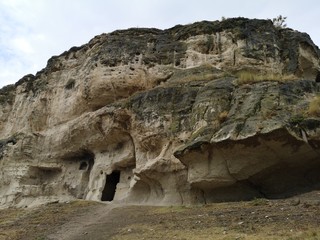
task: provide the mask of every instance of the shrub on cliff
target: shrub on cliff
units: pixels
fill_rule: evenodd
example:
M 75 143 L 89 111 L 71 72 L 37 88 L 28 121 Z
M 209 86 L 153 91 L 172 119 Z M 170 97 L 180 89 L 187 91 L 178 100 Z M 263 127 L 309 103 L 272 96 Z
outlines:
M 282 17 L 284 16 L 281 15 L 277 16 L 278 17 L 272 19 L 272 21 L 275 27 L 278 28 L 286 28 L 287 26 L 286 21 L 287 17 Z
M 283 82 L 292 80 L 296 80 L 297 78 L 296 76 L 289 74 L 291 75 L 269 73 L 263 74 L 259 74 L 251 72 L 245 71 L 241 71 L 243 72 L 238 73 L 238 78 L 237 83 L 241 85 L 242 84 L 247 84 L 259 82 L 264 81 L 274 81 Z
M 316 116 L 320 117 L 320 95 L 317 96 L 311 100 L 310 104 L 309 102 L 308 114 L 312 116 Z

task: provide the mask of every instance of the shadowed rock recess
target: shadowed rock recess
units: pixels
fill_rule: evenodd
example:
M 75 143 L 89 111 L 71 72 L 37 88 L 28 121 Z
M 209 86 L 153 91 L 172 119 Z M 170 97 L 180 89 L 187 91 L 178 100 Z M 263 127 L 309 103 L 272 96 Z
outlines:
M 257 197 L 277 198 L 288 197 L 320 187 L 320 112 L 309 108 L 320 93 L 319 72 L 319 60 L 320 52 L 308 35 L 288 28 L 277 28 L 268 20 L 235 18 L 222 21 L 204 21 L 183 26 L 179 25 L 165 30 L 136 28 L 99 35 L 83 46 L 73 48 L 48 60 L 48 66 L 34 75 L 26 75 L 14 85 L 3 87 L 0 92 L 0 206 L 30 206 L 50 201 L 80 199 L 146 204 L 190 204 L 251 199 Z M 243 79 L 242 73 L 250 74 L 249 79 Z M 260 76 L 259 80 L 254 80 L 254 76 Z

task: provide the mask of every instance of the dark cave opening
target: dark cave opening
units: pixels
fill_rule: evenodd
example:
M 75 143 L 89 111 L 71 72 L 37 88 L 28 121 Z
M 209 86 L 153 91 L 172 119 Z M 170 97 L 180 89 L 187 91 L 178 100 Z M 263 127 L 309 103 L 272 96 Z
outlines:
M 88 170 L 88 163 L 86 162 L 81 162 L 80 165 L 79 170 Z
M 315 81 L 319 83 L 320 81 L 320 71 L 318 71 L 316 77 Z
M 120 178 L 120 171 L 113 171 L 111 174 L 106 176 L 106 181 L 102 194 L 101 201 L 111 201 L 115 198 L 114 197 L 116 191 L 116 187 L 119 182 Z

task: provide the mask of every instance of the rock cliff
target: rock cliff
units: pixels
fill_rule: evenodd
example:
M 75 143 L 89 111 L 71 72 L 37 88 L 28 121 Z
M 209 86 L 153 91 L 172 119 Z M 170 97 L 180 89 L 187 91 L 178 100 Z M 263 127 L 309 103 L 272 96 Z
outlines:
M 205 21 L 183 26 L 179 25 L 166 30 L 133 28 L 96 36 L 88 43 L 65 52 L 48 60 L 48 66 L 34 75 L 26 75 L 14 85 L 7 86 L 0 90 L 0 205 L 29 206 L 43 202 L 79 198 L 83 199 L 148 204 L 187 204 L 234 200 L 242 200 L 258 197 L 285 197 L 320 187 L 320 145 L 319 84 L 320 52 L 308 35 L 288 28 L 277 28 L 268 20 L 235 18 L 222 21 Z

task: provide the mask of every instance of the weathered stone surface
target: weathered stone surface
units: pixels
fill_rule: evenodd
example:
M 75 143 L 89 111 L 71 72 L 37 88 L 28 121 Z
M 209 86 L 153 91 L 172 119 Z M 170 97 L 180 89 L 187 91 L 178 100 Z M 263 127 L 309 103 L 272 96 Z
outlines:
M 229 200 L 248 199 L 261 196 L 274 197 L 288 196 L 317 187 L 320 181 L 317 173 L 320 169 L 320 119 L 307 113 L 308 105 L 320 91 L 318 78 L 320 51 L 306 34 L 289 29 L 275 28 L 270 20 L 253 20 L 242 18 L 236 18 L 218 22 L 201 22 L 165 30 L 153 29 L 130 29 L 97 36 L 87 44 L 74 48 L 50 59 L 46 67 L 35 75 L 26 75 L 14 85 L 0 89 L 0 205 L 28 206 L 43 202 L 76 198 L 96 200 L 115 200 L 123 202 L 150 204 L 182 204 Z M 293 74 L 297 80 L 283 81 L 263 81 L 241 84 L 236 73 L 244 70 L 260 74 Z

